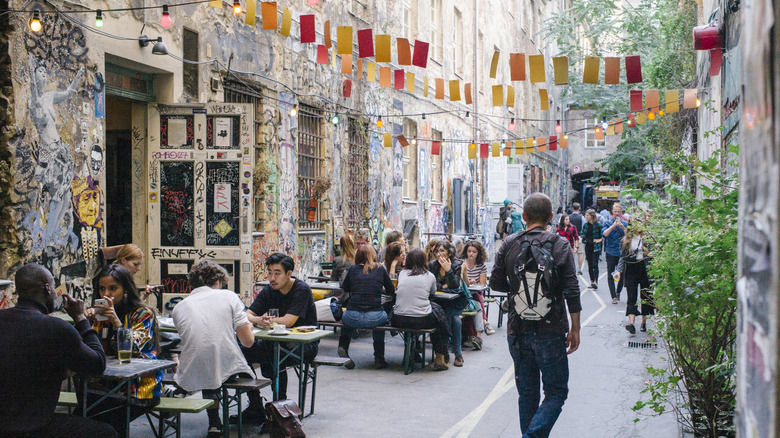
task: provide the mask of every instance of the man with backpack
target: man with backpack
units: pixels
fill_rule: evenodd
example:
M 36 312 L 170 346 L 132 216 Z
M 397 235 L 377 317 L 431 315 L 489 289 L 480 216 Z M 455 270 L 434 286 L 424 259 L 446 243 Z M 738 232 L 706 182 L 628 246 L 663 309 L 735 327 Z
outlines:
M 490 289 L 509 293 L 509 321 L 507 335 L 510 353 L 514 362 L 520 424 L 524 437 L 547 437 L 560 414 L 568 393 L 568 380 L 569 376 L 567 355 L 577 350 L 580 340 L 580 294 L 573 254 L 566 239 L 543 230 L 553 216 L 551 199 L 542 193 L 534 193 L 525 200 L 523 218 L 527 225 L 527 231 L 507 237 L 497 254 L 490 281 Z M 540 372 L 545 398 L 540 405 Z M 571 328 L 566 313 L 567 307 L 571 318 Z

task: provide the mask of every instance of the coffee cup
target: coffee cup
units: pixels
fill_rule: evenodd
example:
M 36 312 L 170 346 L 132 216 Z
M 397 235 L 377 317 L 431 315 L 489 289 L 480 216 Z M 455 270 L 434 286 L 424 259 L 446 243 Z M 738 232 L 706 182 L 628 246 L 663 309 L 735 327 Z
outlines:
M 271 331 L 273 333 L 283 333 L 286 331 L 286 327 L 285 325 L 276 323 L 274 327 Z

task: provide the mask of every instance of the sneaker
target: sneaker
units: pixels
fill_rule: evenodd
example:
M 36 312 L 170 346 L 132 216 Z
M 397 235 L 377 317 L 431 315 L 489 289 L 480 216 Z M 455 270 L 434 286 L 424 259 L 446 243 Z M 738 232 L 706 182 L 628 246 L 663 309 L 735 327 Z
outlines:
M 471 339 L 467 339 L 462 342 L 462 348 L 472 348 L 473 346 L 473 342 Z
M 174 385 L 167 384 L 162 387 L 162 396 L 165 397 L 186 398 L 187 392 L 181 389 Z
M 484 326 L 485 328 L 484 330 L 487 335 L 491 335 L 495 334 L 495 330 L 494 329 L 489 323 L 485 322 Z
M 453 363 L 454 366 L 458 367 L 462 367 L 464 362 L 462 355 L 457 355 Z
M 578 275 L 582 275 L 582 271 L 580 270 L 578 270 Z
M 592 288 L 590 289 L 594 289 L 594 290 L 598 288 L 596 283 L 594 282 L 592 282 L 590 287 Z
M 207 437 L 212 438 L 218 438 L 222 437 L 223 433 L 223 427 L 221 423 L 219 424 L 215 424 L 209 425 L 208 434 L 207 432 Z
M 266 421 L 266 417 L 265 413 L 262 408 L 256 408 L 250 404 L 242 413 L 242 424 L 262 424 Z M 236 414 L 229 417 L 229 424 L 239 424 L 239 416 Z
M 612 304 L 618 304 L 619 301 L 617 297 L 613 297 L 615 298 L 612 298 Z
M 646 327 L 646 323 L 642 323 L 640 327 L 640 331 L 642 332 L 646 332 L 647 331 Z
M 483 345 L 483 343 L 482 339 L 478 337 L 474 337 L 472 341 L 472 349 L 476 351 L 481 350 Z
M 625 326 L 626 330 L 631 334 L 633 335 L 636 333 L 636 329 L 634 325 L 635 324 L 627 323 Z
M 340 346 L 339 346 L 337 352 L 338 350 L 338 356 L 342 358 L 348 358 L 349 360 L 349 356 L 347 350 Z M 355 367 L 355 363 L 350 359 L 349 361 L 344 364 L 345 368 L 350 369 L 354 369 Z

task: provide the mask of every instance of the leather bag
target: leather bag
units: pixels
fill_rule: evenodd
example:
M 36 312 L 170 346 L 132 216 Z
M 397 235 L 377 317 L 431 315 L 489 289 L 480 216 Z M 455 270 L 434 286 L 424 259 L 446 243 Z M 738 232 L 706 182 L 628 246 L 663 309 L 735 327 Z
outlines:
M 271 438 L 305 438 L 306 436 L 302 429 L 298 416 L 302 413 L 300 409 L 294 401 L 288 399 L 286 400 L 279 400 L 266 403 L 265 408 L 268 420 L 268 431 Z

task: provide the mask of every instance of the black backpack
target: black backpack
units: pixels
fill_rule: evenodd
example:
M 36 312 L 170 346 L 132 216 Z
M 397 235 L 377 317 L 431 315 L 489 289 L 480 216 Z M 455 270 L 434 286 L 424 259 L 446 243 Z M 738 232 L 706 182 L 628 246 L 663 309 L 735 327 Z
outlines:
M 553 247 L 559 236 L 550 233 L 543 241 L 536 239 L 523 240 L 526 233 L 522 233 L 516 244 L 520 245 L 519 253 L 515 260 L 513 271 L 518 281 L 518 287 L 509 293 L 510 304 L 519 319 L 525 321 L 540 321 L 549 320 L 559 285 L 556 266 L 552 255 Z

